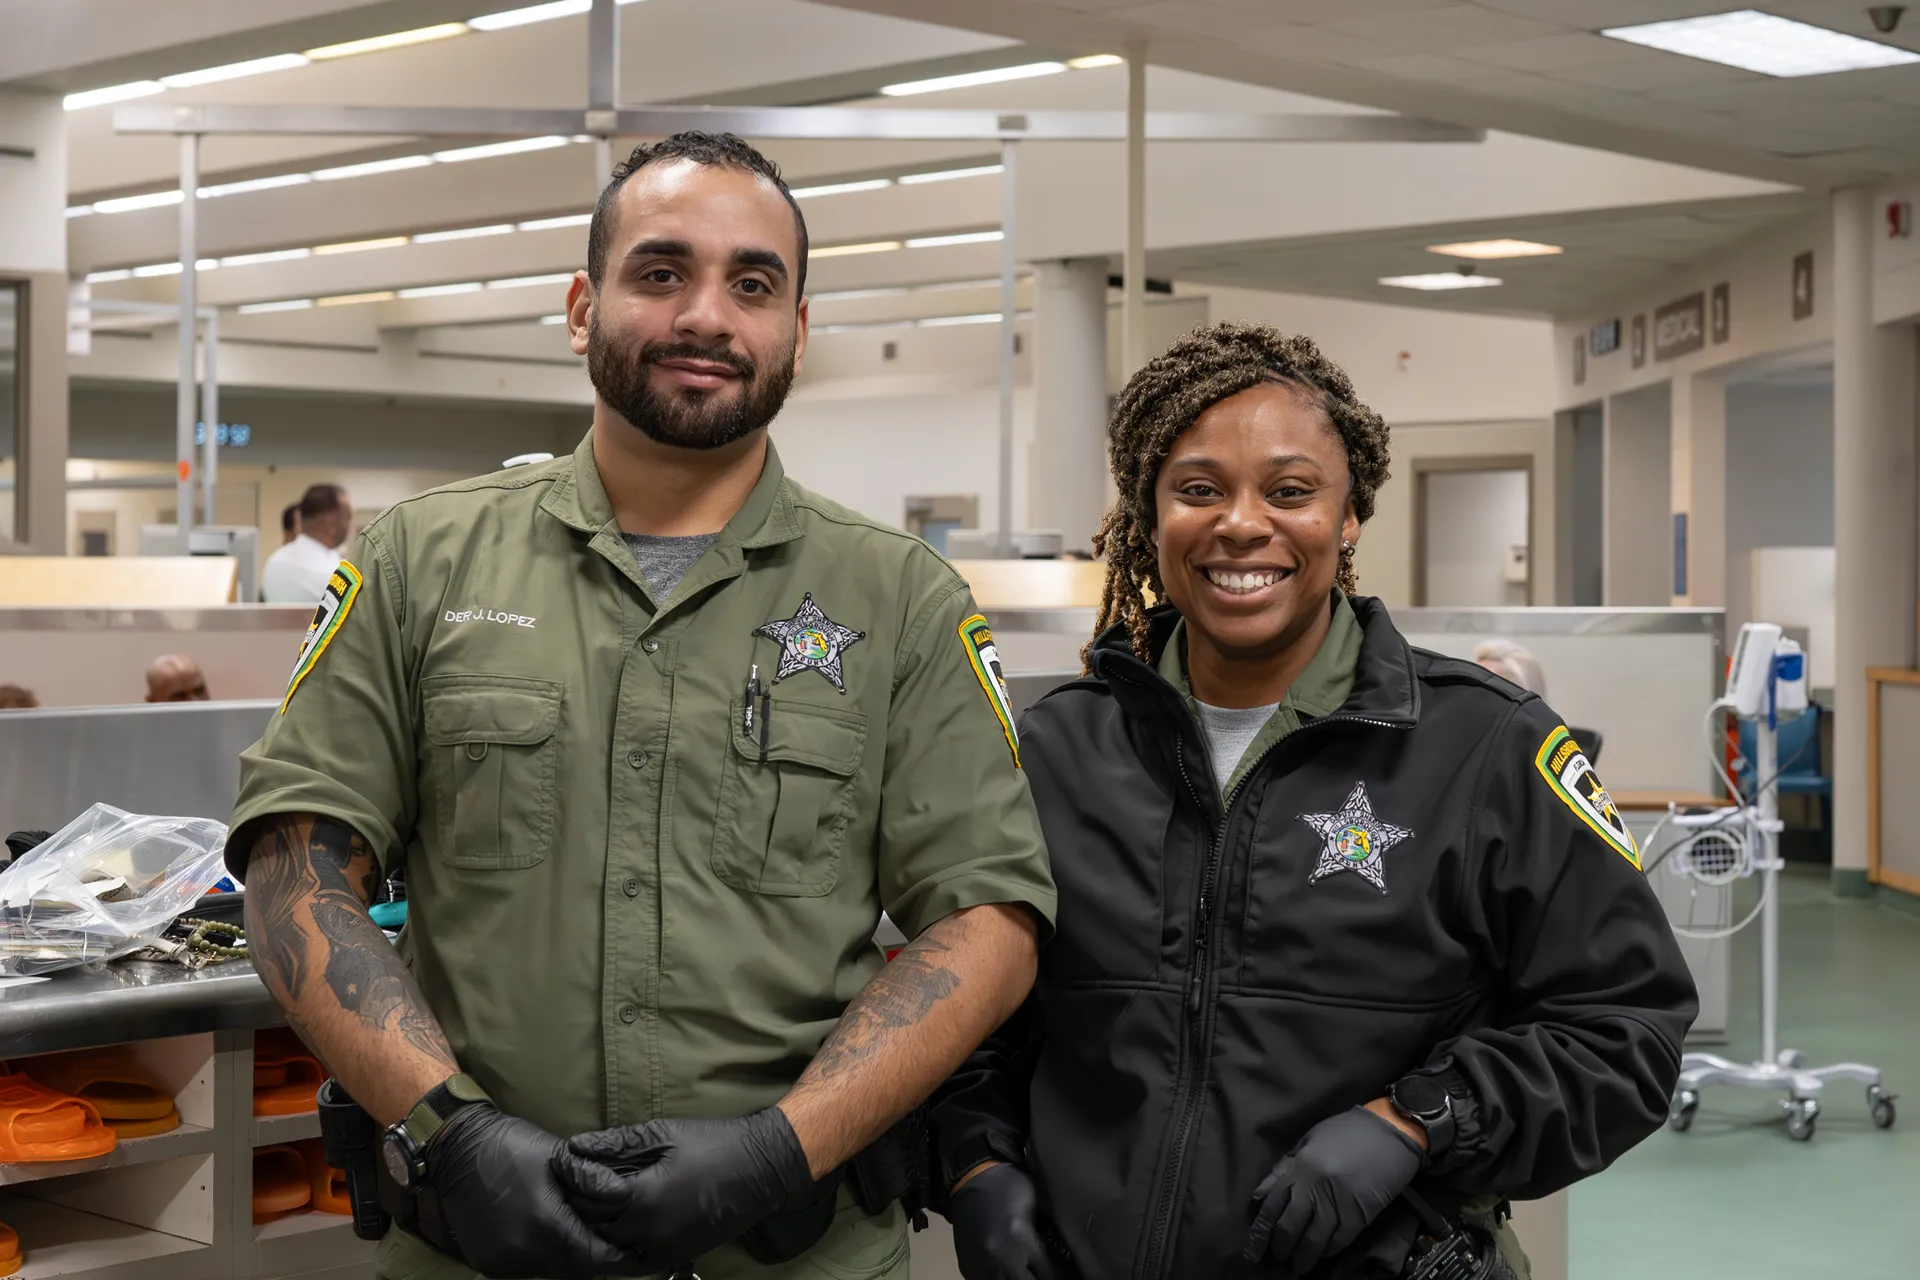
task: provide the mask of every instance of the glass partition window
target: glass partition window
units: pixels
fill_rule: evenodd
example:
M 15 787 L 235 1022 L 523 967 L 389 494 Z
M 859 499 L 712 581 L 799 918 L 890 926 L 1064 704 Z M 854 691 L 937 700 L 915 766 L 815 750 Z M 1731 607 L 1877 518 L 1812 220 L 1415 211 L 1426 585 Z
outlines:
M 20 359 L 24 286 L 0 280 L 0 542 L 12 542 L 18 538 L 16 493 L 20 482 L 18 468 L 23 407 L 24 376 Z

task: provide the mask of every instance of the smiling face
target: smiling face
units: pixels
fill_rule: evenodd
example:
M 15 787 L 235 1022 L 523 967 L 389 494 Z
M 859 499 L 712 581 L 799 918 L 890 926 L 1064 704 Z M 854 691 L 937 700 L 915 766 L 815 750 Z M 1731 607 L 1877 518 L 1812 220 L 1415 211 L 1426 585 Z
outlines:
M 1187 622 L 1193 644 L 1203 644 L 1228 660 L 1266 658 L 1288 650 L 1324 617 L 1344 541 L 1357 542 L 1360 525 L 1351 503 L 1348 459 L 1340 437 L 1316 403 L 1292 385 L 1264 382 L 1212 405 L 1174 442 L 1155 483 L 1157 565 L 1166 596 Z
M 574 352 L 588 356 L 589 375 L 602 403 L 657 442 L 685 448 L 712 449 L 734 442 L 767 425 L 783 403 L 804 354 L 807 325 L 806 302 L 796 299 L 799 247 L 793 213 L 772 183 L 741 169 L 677 159 L 650 164 L 631 177 L 621 191 L 605 274 L 597 290 L 582 272 L 572 286 L 569 315 Z

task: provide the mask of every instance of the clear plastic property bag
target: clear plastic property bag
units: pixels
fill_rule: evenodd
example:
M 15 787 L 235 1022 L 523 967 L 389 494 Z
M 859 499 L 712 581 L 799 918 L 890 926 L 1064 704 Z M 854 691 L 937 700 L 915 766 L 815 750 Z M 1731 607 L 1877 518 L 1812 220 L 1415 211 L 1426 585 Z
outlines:
M 91 962 L 114 959 L 147 945 L 222 877 L 226 825 L 210 819 L 137 815 L 98 803 L 0 872 L 0 975 L 33 976 Z

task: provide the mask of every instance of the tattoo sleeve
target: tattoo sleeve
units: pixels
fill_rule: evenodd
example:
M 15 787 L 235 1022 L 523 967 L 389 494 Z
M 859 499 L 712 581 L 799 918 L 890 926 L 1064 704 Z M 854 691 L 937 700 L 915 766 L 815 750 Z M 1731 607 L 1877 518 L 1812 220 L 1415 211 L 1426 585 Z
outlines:
M 258 833 L 248 861 L 245 911 L 255 968 L 297 1032 L 316 1050 L 352 1096 L 382 1124 L 394 1122 L 424 1093 L 459 1069 L 445 1037 L 397 953 L 366 912 L 379 881 L 377 860 L 363 838 L 339 822 L 310 815 L 282 815 Z
M 806 1151 L 815 1176 L 823 1175 L 860 1151 L 932 1092 L 995 1027 L 1020 1006 L 1032 984 L 1036 962 L 1035 930 L 1030 917 L 1018 906 L 983 906 L 946 917 L 905 948 L 853 1000 L 792 1091 L 780 1104 Z

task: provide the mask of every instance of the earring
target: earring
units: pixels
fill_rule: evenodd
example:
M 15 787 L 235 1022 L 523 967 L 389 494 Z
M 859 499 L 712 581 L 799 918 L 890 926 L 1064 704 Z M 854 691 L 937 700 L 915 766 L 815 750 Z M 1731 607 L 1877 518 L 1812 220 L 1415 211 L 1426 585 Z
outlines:
M 1351 541 L 1343 540 L 1341 549 L 1343 554 L 1351 554 L 1354 549 L 1354 545 Z

